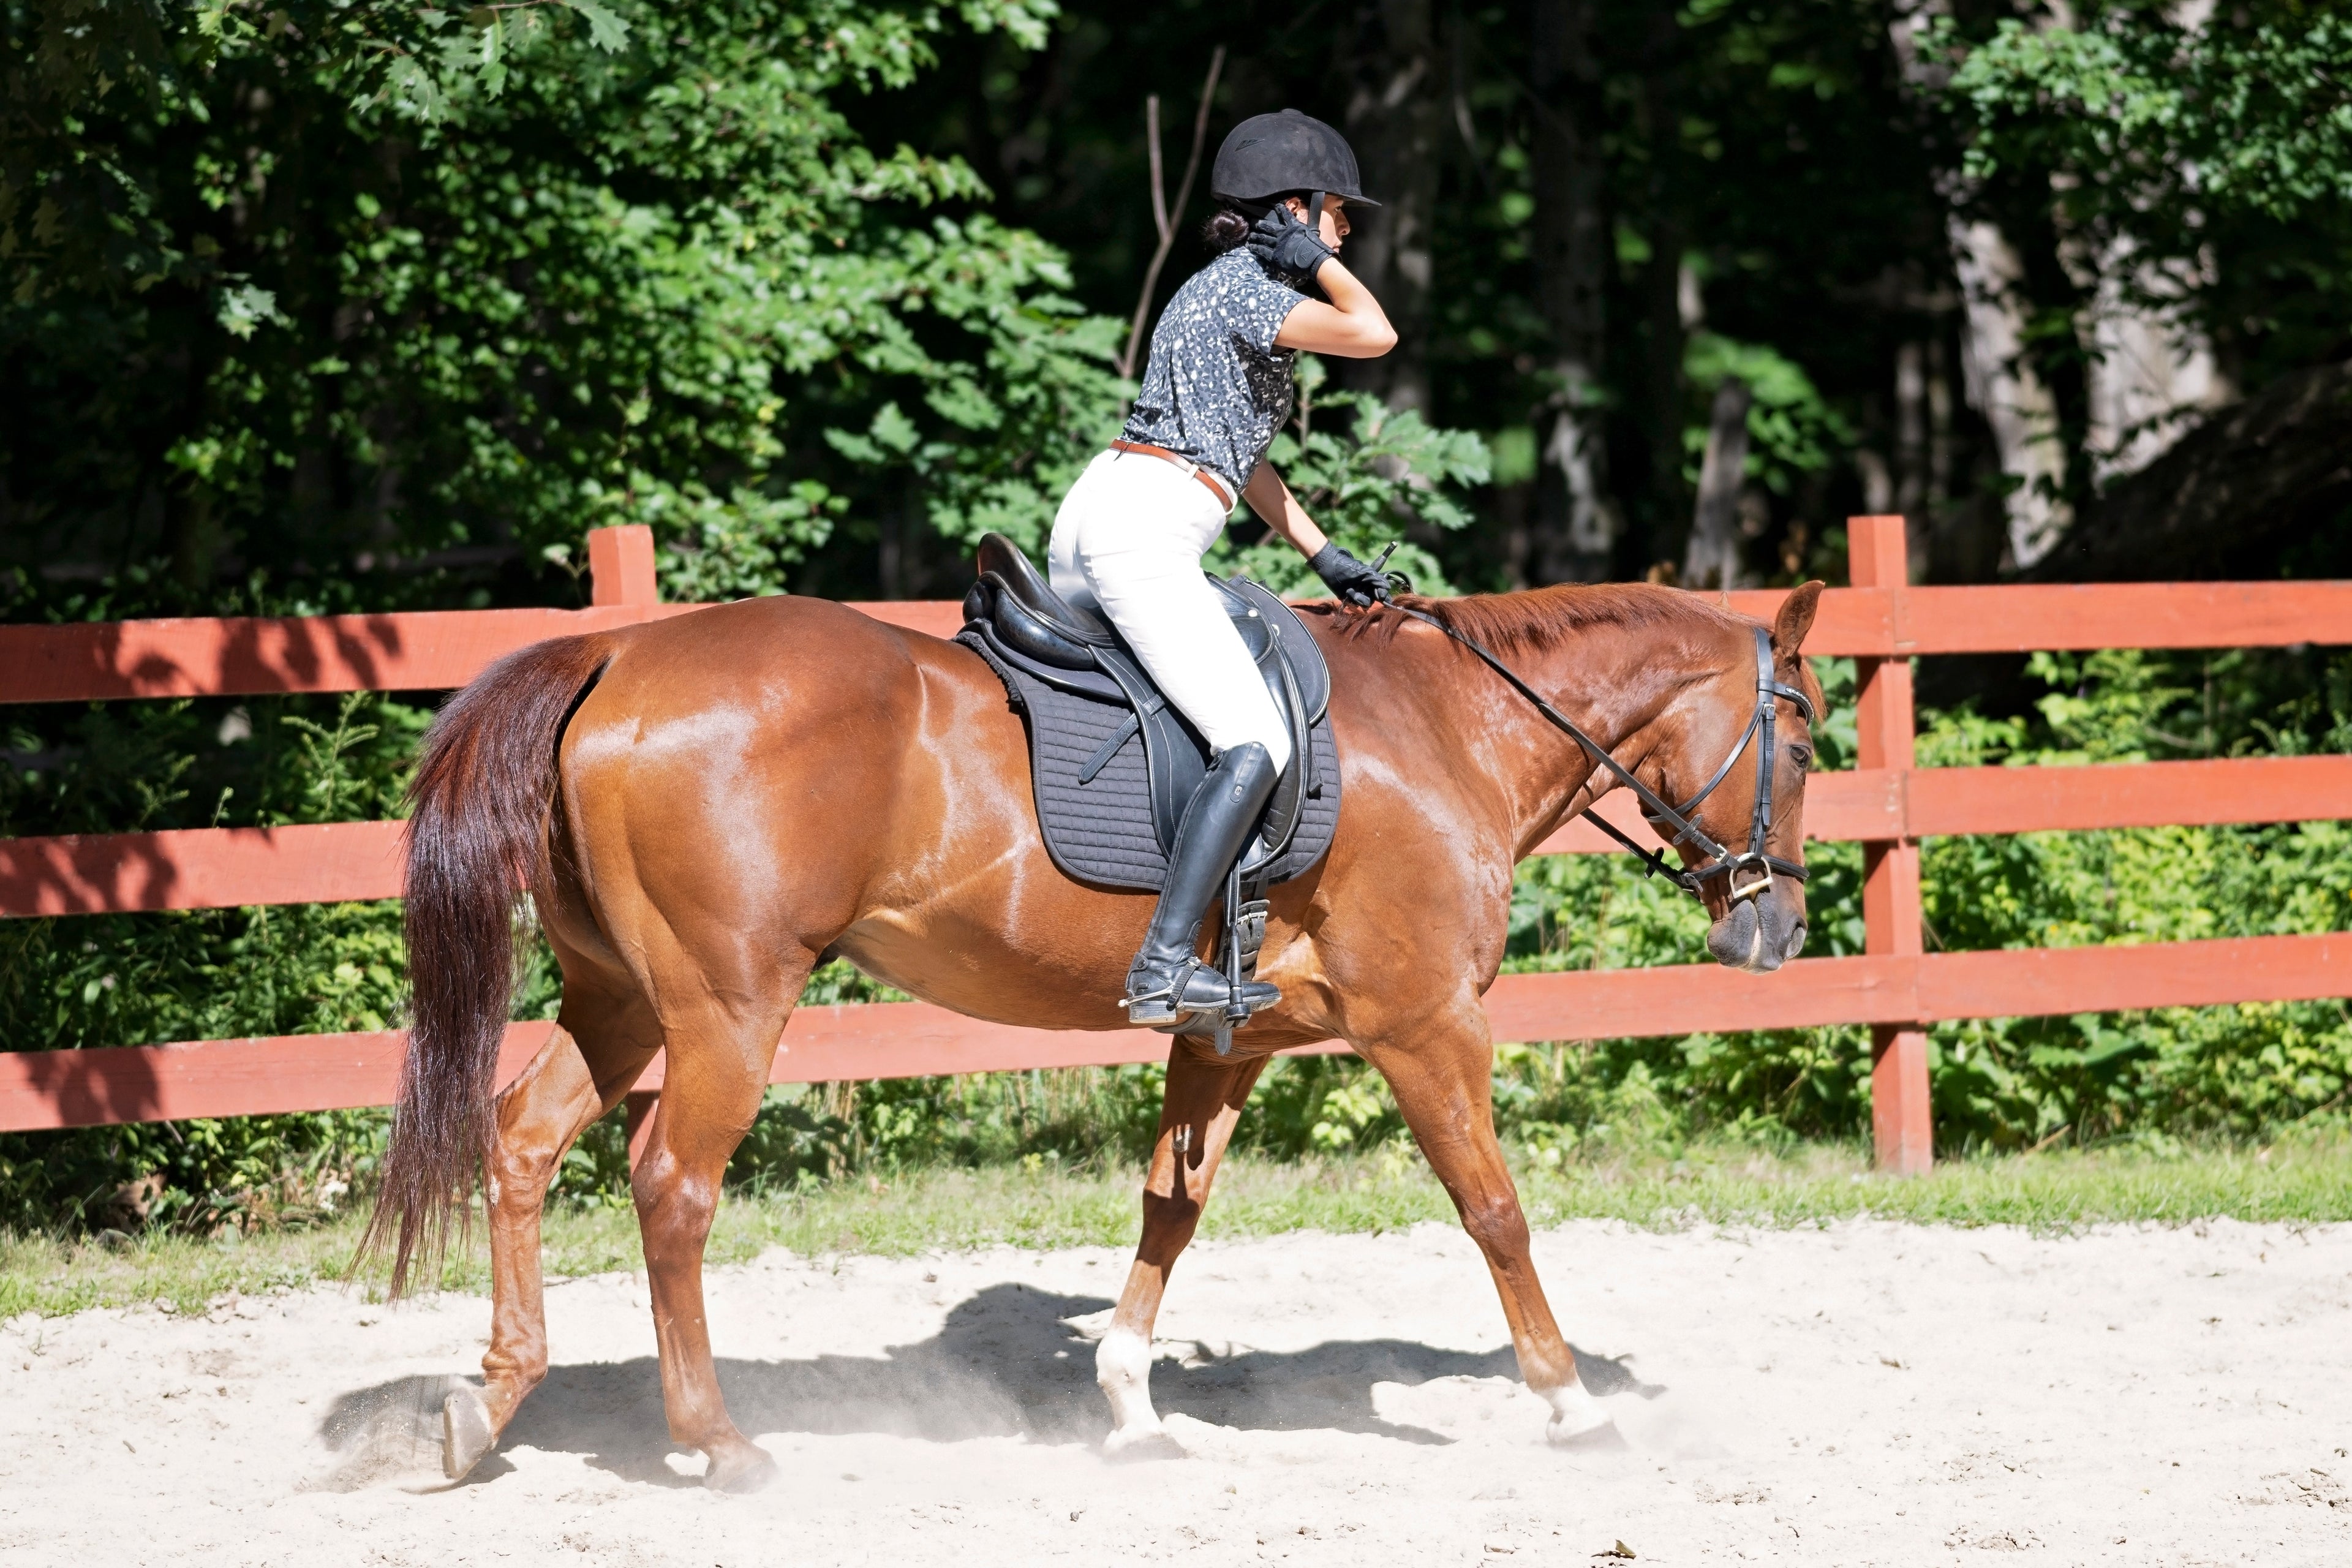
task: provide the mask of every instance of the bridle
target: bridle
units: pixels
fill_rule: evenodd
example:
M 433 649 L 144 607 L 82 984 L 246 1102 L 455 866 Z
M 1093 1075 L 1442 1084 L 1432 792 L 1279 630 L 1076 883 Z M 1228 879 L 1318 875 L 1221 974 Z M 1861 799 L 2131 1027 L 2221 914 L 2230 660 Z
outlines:
M 1753 627 L 1757 659 L 1756 705 L 1741 738 L 1705 785 L 1678 806 L 1669 804 L 1484 647 L 1433 616 L 1397 604 L 1391 608 L 1436 628 L 1471 652 L 1524 697 L 1542 717 L 1572 738 L 1595 763 L 1607 770 L 1636 795 L 1646 820 L 1675 847 L 1686 858 L 1695 851 L 1702 859 L 1697 865 L 1670 866 L 1660 852 L 1648 851 L 1588 806 L 1582 816 L 1643 861 L 1646 875 L 1662 875 L 1693 896 L 1703 896 L 1704 884 L 1717 876 L 1727 877 L 1727 898 L 1734 903 L 1769 891 L 1776 873 L 1802 884 L 1809 878 L 1807 868 L 1765 852 L 1772 814 L 1777 698 L 1789 700 L 1810 725 L 1816 716 L 1810 700 L 1801 691 L 1775 679 L 1769 632 Z M 1723 783 L 1751 742 L 1759 739 L 1756 797 L 1746 850 L 1735 852 L 1708 835 L 1690 815 Z

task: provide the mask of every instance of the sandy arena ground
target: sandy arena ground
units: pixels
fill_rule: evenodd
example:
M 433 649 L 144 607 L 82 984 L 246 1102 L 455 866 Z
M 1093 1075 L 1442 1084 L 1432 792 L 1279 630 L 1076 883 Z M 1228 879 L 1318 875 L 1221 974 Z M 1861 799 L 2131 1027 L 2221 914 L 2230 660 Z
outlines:
M 1536 1256 L 1580 1349 L 1629 1440 L 1615 1453 L 1548 1449 L 1542 1404 L 1519 1387 L 1496 1298 L 1468 1241 L 1436 1226 L 1378 1237 L 1313 1235 L 1196 1247 L 1175 1279 L 1153 1392 L 1190 1458 L 1115 1466 L 1098 1456 L 1107 1409 L 1092 1384 L 1092 1347 L 1126 1261 L 1100 1249 L 813 1262 L 783 1255 L 714 1273 L 710 1297 L 722 1378 L 739 1423 L 779 1457 L 782 1479 L 750 1500 L 707 1495 L 665 1439 L 644 1285 L 624 1275 L 568 1282 L 549 1290 L 555 1371 L 469 1483 L 438 1489 L 433 1446 L 439 1390 L 475 1369 L 488 1312 L 472 1298 L 387 1310 L 328 1291 L 225 1305 L 205 1321 L 106 1310 L 0 1330 L 0 1561 L 15 1563 L 530 1564 L 1029 1563 L 1034 1560 L 1593 1564 L 1623 1545 L 1642 1563 L 1981 1563 L 1990 1551 L 2054 1563 L 2352 1564 L 2352 1232 L 2216 1224 L 2193 1230 L 2113 1229 L 2068 1239 L 1864 1224 L 1812 1232 L 1646 1234 L 1591 1223 L 1544 1235 Z

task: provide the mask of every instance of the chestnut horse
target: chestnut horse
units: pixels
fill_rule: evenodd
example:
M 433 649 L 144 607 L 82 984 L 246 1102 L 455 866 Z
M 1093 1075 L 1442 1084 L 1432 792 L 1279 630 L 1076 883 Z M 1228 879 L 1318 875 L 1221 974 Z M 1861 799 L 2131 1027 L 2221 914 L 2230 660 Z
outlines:
M 434 1259 L 483 1173 L 495 1294 L 484 1388 L 456 1392 L 445 1405 L 445 1469 L 461 1477 L 488 1450 L 548 1367 L 539 1234 L 545 1191 L 568 1145 L 667 1050 L 666 1083 L 634 1178 L 670 1436 L 706 1453 L 710 1487 L 756 1487 L 774 1467 L 731 1423 L 715 1376 L 700 1269 L 726 1164 L 757 1112 L 785 1023 L 812 969 L 835 955 L 932 1004 L 1004 1023 L 1069 1030 L 1121 1027 L 1120 984 L 1153 899 L 1073 882 L 1047 857 L 1034 812 L 1024 726 L 998 678 L 969 649 L 819 600 L 784 596 L 738 602 L 621 631 L 549 640 L 505 658 L 449 701 L 429 736 L 414 788 L 406 918 L 414 987 L 413 1033 L 370 1243 L 396 1238 L 394 1289 Z M 1273 1050 L 1337 1037 L 1374 1065 L 1493 1273 L 1527 1385 L 1549 1399 L 1555 1439 L 1612 1436 L 1609 1417 L 1583 1387 L 1530 1261 L 1529 1234 L 1491 1121 L 1489 1032 L 1480 1001 L 1504 958 L 1514 864 L 1616 781 L 1445 632 L 1395 612 L 1317 606 L 1306 617 L 1330 662 L 1344 811 L 1327 858 L 1273 894 L 1261 971 L 1283 994 L 1219 1058 L 1202 1041 L 1173 1039 L 1138 1252 L 1097 1362 L 1118 1453 L 1170 1450 L 1149 1395 L 1152 1328 L 1171 1267 L 1193 1233 L 1237 1118 Z M 1487 647 L 1663 797 L 1684 802 L 1743 746 L 1758 705 L 1757 624 L 1681 591 L 1626 584 L 1408 603 Z M 515 902 L 527 891 L 562 970 L 562 1016 L 544 1050 L 494 1100 L 494 1071 L 511 994 Z M 1746 898 L 1705 882 L 1717 957 L 1753 972 L 1775 969 L 1803 944 L 1803 888 L 1786 875 Z M 1797 862 L 1810 734 L 1797 703 L 1780 702 L 1767 848 Z M 1748 843 L 1759 770 L 1738 764 L 1692 815 L 1722 845 Z M 1776 677 L 1821 700 L 1801 652 L 1820 584 L 1790 593 L 1769 634 Z

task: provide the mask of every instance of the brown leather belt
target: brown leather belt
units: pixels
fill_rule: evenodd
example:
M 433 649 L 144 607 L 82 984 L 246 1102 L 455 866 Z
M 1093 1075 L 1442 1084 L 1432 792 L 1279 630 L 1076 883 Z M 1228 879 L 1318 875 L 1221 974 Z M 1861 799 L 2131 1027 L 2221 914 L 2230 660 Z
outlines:
M 1231 511 L 1236 502 L 1225 487 L 1207 470 L 1187 457 L 1160 447 L 1118 439 L 1109 444 L 1112 450 L 1150 456 L 1170 462 L 1190 475 L 1216 496 L 1225 510 Z

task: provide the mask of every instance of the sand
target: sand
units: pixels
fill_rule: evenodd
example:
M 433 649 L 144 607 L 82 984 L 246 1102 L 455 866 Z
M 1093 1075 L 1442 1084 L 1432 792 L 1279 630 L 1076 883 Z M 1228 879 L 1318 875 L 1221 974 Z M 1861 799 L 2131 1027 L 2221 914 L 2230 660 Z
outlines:
M 1626 1443 L 1606 1453 L 1548 1449 L 1543 1405 L 1518 1386 L 1498 1306 L 1473 1247 L 1449 1227 L 1365 1237 L 1307 1235 L 1195 1247 L 1171 1290 L 1152 1387 L 1188 1458 L 1113 1465 L 1098 1454 L 1107 1409 L 1092 1384 L 1091 1351 L 1126 1258 L 1099 1249 L 813 1260 L 782 1254 L 711 1274 L 710 1299 L 721 1375 L 739 1424 L 778 1456 L 780 1481 L 748 1500 L 707 1494 L 664 1436 L 644 1283 L 625 1274 L 558 1283 L 548 1293 L 555 1369 L 494 1456 L 464 1486 L 437 1486 L 434 1414 L 447 1380 L 475 1372 L 487 1306 L 457 1296 L 388 1310 L 327 1289 L 220 1304 L 203 1320 L 111 1310 L 0 1327 L 0 1562 L 31 1563 L 959 1564 L 1136 1561 L 1447 1563 L 1983 1563 L 1995 1552 L 2048 1563 L 2352 1564 L 2352 1231 L 2213 1224 L 2187 1229 L 2109 1228 L 2065 1238 L 1858 1223 L 1796 1232 L 1645 1233 L 1586 1223 L 1541 1235 L 1536 1257 Z

